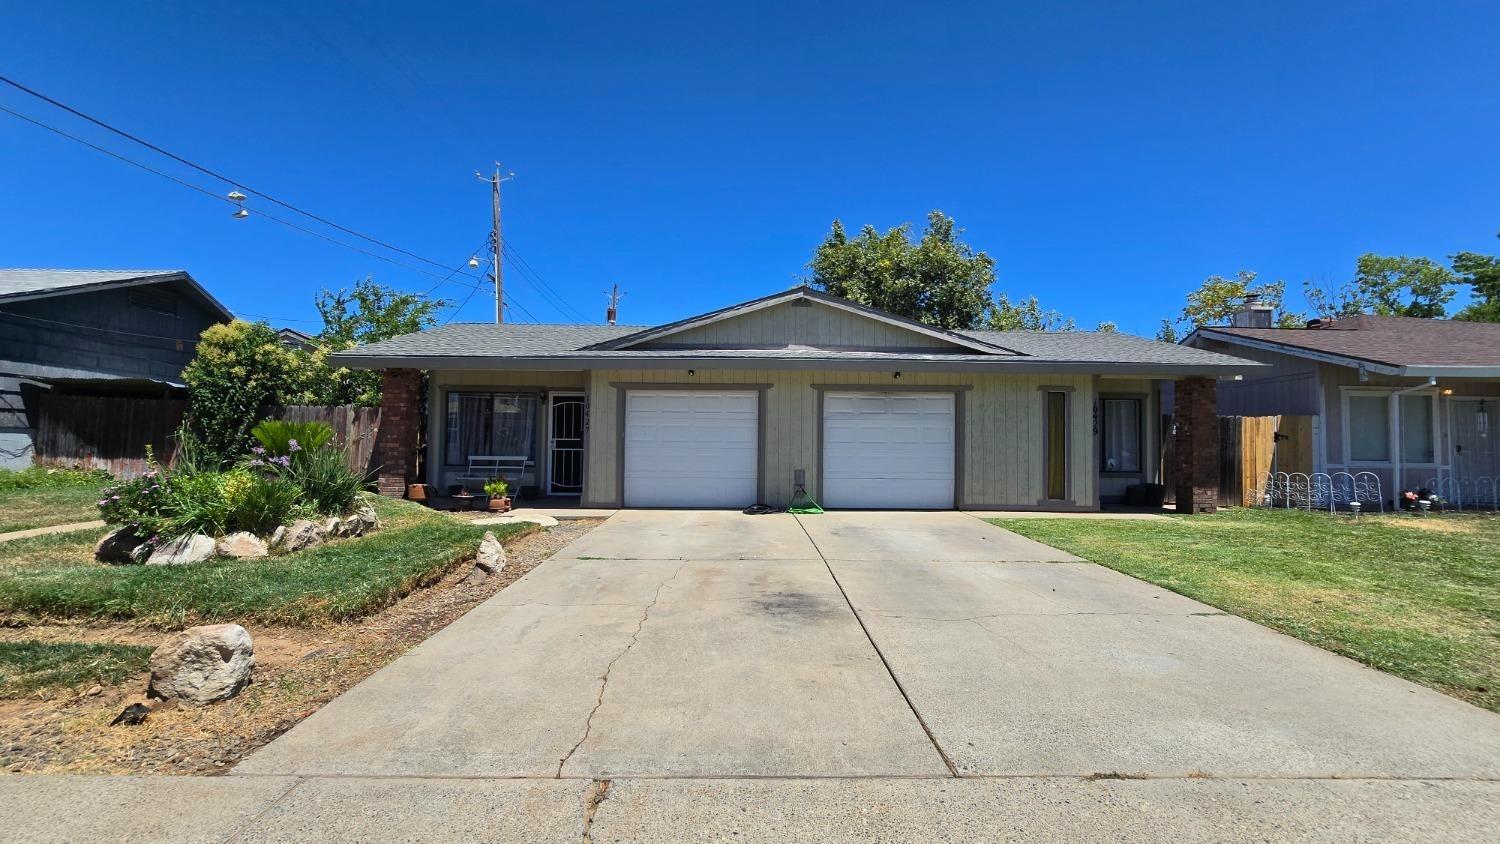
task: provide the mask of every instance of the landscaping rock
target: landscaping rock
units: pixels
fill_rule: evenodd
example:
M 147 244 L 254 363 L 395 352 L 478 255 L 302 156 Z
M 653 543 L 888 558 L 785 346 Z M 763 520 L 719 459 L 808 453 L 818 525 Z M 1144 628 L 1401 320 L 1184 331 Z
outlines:
M 201 705 L 230 698 L 238 694 L 249 683 L 255 662 L 252 639 L 244 628 L 235 624 L 219 624 L 190 628 L 177 634 L 157 648 L 150 657 L 151 677 L 147 695 Z
M 313 547 L 325 541 L 326 533 L 323 527 L 309 520 L 303 519 L 294 522 L 289 526 L 279 528 L 272 541 L 272 549 L 284 553 L 291 553 Z
M 146 561 L 146 565 L 185 565 L 201 563 L 212 559 L 215 553 L 215 542 L 213 538 L 202 534 L 193 534 L 175 539 L 165 543 L 153 550 Z
M 379 528 L 380 524 L 378 517 L 373 508 L 368 504 L 361 504 L 345 517 L 343 521 L 349 530 L 349 535 L 359 536 Z
M 486 531 L 479 547 L 475 563 L 476 568 L 483 571 L 487 574 L 493 574 L 503 569 L 506 563 L 506 554 L 501 543 L 492 532 Z
M 125 527 L 114 531 L 101 538 L 94 550 L 95 557 L 98 561 L 113 564 L 127 564 L 141 562 L 133 557 L 133 552 L 145 544 L 145 539 L 136 535 L 131 527 Z
M 339 537 L 344 535 L 342 520 L 337 517 L 328 517 L 320 525 L 325 537 Z
M 252 533 L 242 531 L 227 535 L 219 539 L 216 544 L 216 552 L 219 556 L 239 559 L 267 557 L 269 552 L 266 544 Z

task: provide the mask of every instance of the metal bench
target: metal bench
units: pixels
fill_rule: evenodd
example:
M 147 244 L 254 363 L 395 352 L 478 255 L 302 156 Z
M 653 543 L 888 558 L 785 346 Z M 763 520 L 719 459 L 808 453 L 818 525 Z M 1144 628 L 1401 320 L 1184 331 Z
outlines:
M 527 467 L 531 462 L 526 455 L 471 455 L 465 473 L 455 476 L 455 480 L 462 482 L 473 481 L 479 485 L 497 478 L 505 479 L 514 495 L 519 492 L 521 481 Z

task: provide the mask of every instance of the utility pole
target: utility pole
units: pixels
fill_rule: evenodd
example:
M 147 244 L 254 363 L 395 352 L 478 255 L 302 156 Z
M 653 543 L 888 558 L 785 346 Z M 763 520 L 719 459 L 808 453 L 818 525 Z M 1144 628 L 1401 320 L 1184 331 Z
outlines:
M 501 183 L 515 177 L 513 172 L 503 171 L 500 164 L 496 162 L 493 177 L 486 177 L 476 171 L 476 177 L 492 186 L 492 231 L 490 237 L 493 259 L 493 266 L 491 276 L 494 286 L 495 310 L 495 323 L 501 325 L 504 321 L 503 283 L 503 245 L 501 205 Z
M 605 293 L 609 301 L 606 313 L 606 321 L 608 325 L 615 325 L 618 317 L 618 304 L 621 297 L 625 294 L 620 291 L 617 283 L 612 284 L 611 291 Z

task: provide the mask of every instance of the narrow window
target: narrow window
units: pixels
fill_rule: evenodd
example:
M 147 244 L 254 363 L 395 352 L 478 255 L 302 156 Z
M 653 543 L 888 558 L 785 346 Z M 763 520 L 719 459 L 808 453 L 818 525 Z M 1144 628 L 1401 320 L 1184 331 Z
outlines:
M 1067 393 L 1050 391 L 1045 393 L 1045 407 L 1046 421 L 1045 430 L 1046 498 L 1050 500 L 1065 500 L 1067 493 Z
M 1141 471 L 1141 401 L 1137 399 L 1105 399 L 1103 403 L 1103 471 L 1110 473 L 1137 473 Z
M 1430 394 L 1409 394 L 1400 397 L 1402 462 L 1430 464 L 1434 462 L 1434 440 L 1433 399 Z

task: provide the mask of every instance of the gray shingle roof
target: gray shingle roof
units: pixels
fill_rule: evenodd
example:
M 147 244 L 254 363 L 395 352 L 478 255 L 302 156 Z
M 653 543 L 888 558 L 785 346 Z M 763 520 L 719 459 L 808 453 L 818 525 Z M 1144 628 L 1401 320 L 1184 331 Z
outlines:
M 702 360 L 814 361 L 847 364 L 857 362 L 951 364 L 965 365 L 1004 364 L 1009 370 L 1058 364 L 1075 369 L 1093 366 L 1115 369 L 1137 367 L 1143 371 L 1198 370 L 1244 371 L 1260 364 L 1212 352 L 1116 333 L 1064 332 L 959 332 L 974 339 L 1023 353 L 1021 357 L 998 350 L 996 354 L 946 353 L 923 349 L 906 352 L 839 350 L 802 347 L 759 349 L 589 349 L 585 348 L 642 331 L 641 326 L 459 323 L 359 347 L 334 355 L 335 362 L 362 367 L 403 366 L 438 369 L 446 365 L 480 366 L 492 362 L 496 367 L 528 361 L 560 368 L 563 363 L 576 361 L 579 368 L 616 366 L 627 367 L 631 361 Z
M 66 269 L 21 269 L 0 269 L 0 301 L 30 299 L 67 295 L 117 286 L 131 286 L 140 284 L 167 283 L 179 284 L 199 297 L 226 320 L 233 318 L 233 314 L 183 270 L 167 269 L 82 270 Z
M 71 288 L 106 285 L 158 276 L 171 276 L 184 272 L 180 270 L 161 269 L 125 270 L 70 270 L 48 269 L 0 269 L 0 297 L 43 292 L 59 291 Z

